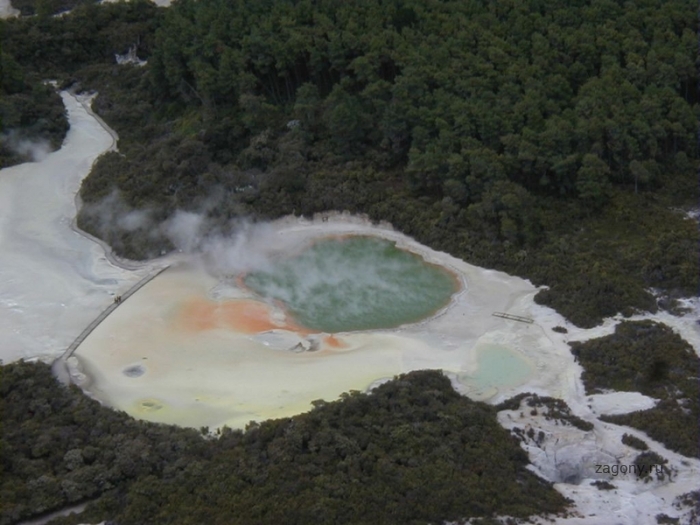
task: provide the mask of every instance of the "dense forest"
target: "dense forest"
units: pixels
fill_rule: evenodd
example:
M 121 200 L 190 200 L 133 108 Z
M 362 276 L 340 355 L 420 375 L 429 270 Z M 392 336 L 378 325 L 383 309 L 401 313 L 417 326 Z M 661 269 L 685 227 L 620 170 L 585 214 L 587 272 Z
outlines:
M 167 239 L 152 240 L 153 223 L 134 231 L 105 226 L 93 210 L 117 189 L 122 210 L 147 209 L 154 224 L 180 209 L 207 211 L 214 226 L 242 217 L 258 219 L 342 209 L 387 221 L 422 242 L 476 264 L 501 269 L 550 287 L 536 297 L 582 327 L 595 325 L 605 316 L 674 307 L 674 298 L 698 292 L 697 226 L 677 210 L 698 204 L 696 137 L 698 82 L 695 64 L 697 19 L 693 2 L 652 0 L 632 4 L 607 0 L 501 2 L 416 1 L 352 2 L 183 0 L 164 10 L 147 3 L 77 6 L 69 16 L 18 19 L 5 23 L 5 50 L 23 67 L 59 77 L 64 84 L 100 91 L 94 107 L 120 134 L 120 152 L 103 156 L 83 184 L 80 226 L 109 241 L 118 253 L 138 259 L 167 250 Z M 115 65 L 113 53 L 123 53 L 133 45 L 148 64 L 144 67 Z
M 670 449 L 691 457 L 700 457 L 700 429 L 697 423 L 700 419 L 700 380 L 698 376 L 700 360 L 691 346 L 667 326 L 649 321 L 624 322 L 617 326 L 614 334 L 580 343 L 574 342 L 570 343 L 573 353 L 584 369 L 582 378 L 588 394 L 610 389 L 620 391 L 636 391 L 660 401 L 654 408 L 627 414 L 601 417 L 606 421 L 638 428 Z
M 96 6 L 94 1 L 58 0 L 12 2 L 24 14 L 39 14 L 33 18 L 0 21 L 0 168 L 30 160 L 34 150 L 54 151 L 61 145 L 68 127 L 63 104 L 54 87 L 45 83 L 50 80 L 72 83 L 69 76 L 72 69 L 88 67 L 97 62 L 114 61 L 114 53 L 123 53 L 143 34 L 153 33 L 158 19 L 155 6 L 146 2 L 140 2 L 135 5 L 116 5 Z M 69 17 L 54 18 L 49 15 L 74 7 L 79 4 L 84 6 Z
M 400 376 L 367 394 L 349 393 L 336 402 L 316 402 L 313 411 L 292 418 L 249 425 L 245 432 L 225 429 L 216 436 L 205 436 L 193 430 L 136 421 L 125 414 L 104 407 L 83 395 L 76 387 L 59 386 L 46 365 L 19 362 L 0 367 L 0 469 L 0 524 L 6 524 L 72 503 L 95 499 L 81 517 L 61 518 L 56 523 L 82 523 L 107 519 L 119 525 L 229 523 L 244 524 L 371 523 L 384 524 L 435 523 L 470 517 L 513 516 L 563 512 L 568 502 L 551 486 L 526 469 L 529 460 L 516 439 L 498 424 L 494 408 L 458 395 L 441 372 L 423 371 Z

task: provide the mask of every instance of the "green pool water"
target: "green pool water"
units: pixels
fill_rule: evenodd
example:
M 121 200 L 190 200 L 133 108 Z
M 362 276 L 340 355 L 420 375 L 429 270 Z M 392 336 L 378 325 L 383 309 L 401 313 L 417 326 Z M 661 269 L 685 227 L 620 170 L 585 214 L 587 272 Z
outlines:
M 451 297 L 459 288 L 456 278 L 445 269 L 427 263 L 419 256 L 397 248 L 393 242 L 373 237 L 351 236 L 319 240 L 297 255 L 275 261 L 270 270 L 248 273 L 244 279 L 245 285 L 260 295 L 268 299 L 281 301 L 296 321 L 305 327 L 325 332 L 334 332 L 390 328 L 424 319 L 449 303 Z
M 479 389 L 484 390 L 494 387 L 506 387 L 515 386 L 526 381 L 532 372 L 532 367 L 527 361 L 507 348 L 493 344 L 482 346 L 479 352 L 477 373 L 468 380 Z

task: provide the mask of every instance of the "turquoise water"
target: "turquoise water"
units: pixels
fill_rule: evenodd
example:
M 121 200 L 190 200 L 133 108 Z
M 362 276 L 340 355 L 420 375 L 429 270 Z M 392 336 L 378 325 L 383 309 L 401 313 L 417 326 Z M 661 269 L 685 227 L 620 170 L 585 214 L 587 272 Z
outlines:
M 265 298 L 282 302 L 291 316 L 300 324 L 313 330 L 333 332 L 390 328 L 424 319 L 448 304 L 452 295 L 458 288 L 457 279 L 445 269 L 427 263 L 419 256 L 397 248 L 393 242 L 373 237 L 350 236 L 346 237 L 322 239 L 295 256 L 277 260 L 270 271 L 250 272 L 244 279 L 245 285 Z
M 470 378 L 472 384 L 482 391 L 492 387 L 504 387 L 515 386 L 526 381 L 532 372 L 532 367 L 527 361 L 507 348 L 497 345 L 488 344 L 479 350 L 478 369 L 475 375 Z

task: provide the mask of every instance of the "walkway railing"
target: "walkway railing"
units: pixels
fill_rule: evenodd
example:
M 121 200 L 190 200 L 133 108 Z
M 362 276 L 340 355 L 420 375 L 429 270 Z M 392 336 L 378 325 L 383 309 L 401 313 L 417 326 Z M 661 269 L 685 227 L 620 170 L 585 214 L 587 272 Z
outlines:
M 511 314 L 502 312 L 495 312 L 491 315 L 498 317 L 516 321 L 530 324 L 535 323 L 533 319 L 521 316 Z
M 118 307 L 131 296 L 153 279 L 168 269 L 169 265 L 160 269 L 156 272 L 143 278 L 139 281 L 126 292 L 120 296 L 120 300 L 113 302 L 91 322 L 71 344 L 63 354 L 52 363 L 52 371 L 55 377 L 65 384 L 71 384 L 70 375 L 67 368 L 67 360 L 90 334 Z

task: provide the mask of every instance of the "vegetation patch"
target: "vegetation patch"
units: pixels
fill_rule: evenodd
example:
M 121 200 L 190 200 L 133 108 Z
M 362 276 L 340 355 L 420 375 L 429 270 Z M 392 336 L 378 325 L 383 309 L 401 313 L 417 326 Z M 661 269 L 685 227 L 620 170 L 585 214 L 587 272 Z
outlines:
M 671 517 L 665 514 L 659 514 L 656 516 L 656 520 L 658 524 L 669 524 L 671 525 L 676 524 L 680 522 L 680 518 Z
M 622 443 L 626 445 L 641 451 L 645 451 L 649 448 L 647 444 L 642 440 L 632 435 L 625 433 L 621 439 Z
M 591 485 L 594 486 L 600 490 L 605 491 L 612 490 L 616 489 L 615 485 L 612 484 L 607 481 L 601 480 L 597 480 L 593 482 L 592 481 Z
M 669 462 L 666 459 L 654 452 L 648 451 L 640 454 L 634 459 L 634 464 L 637 468 L 637 474 L 639 478 L 643 478 L 647 482 L 656 479 L 662 481 L 668 478 L 670 480 L 671 476 L 671 472 L 669 468 L 664 465 Z
M 697 424 L 700 413 L 700 379 L 698 375 L 700 360 L 690 345 L 665 325 L 649 321 L 624 322 L 617 326 L 614 334 L 585 342 L 570 343 L 574 355 L 584 368 L 582 378 L 588 394 L 599 393 L 606 389 L 622 391 L 635 391 L 660 400 L 655 408 L 626 414 L 601 416 L 603 420 L 637 428 L 645 432 L 652 438 L 665 444 L 668 448 L 690 457 L 699 457 L 700 431 Z
M 20 11 L 20 16 L 33 16 L 46 17 L 67 12 L 79 5 L 97 4 L 99 0 L 12 0 L 12 6 Z
M 58 384 L 47 365 L 18 362 L 0 367 L 0 419 L 2 426 L 0 437 L 0 464 L 2 468 L 0 479 L 0 523 L 7 524 L 95 497 L 149 474 L 161 474 L 165 466 L 179 460 L 188 461 L 201 455 L 206 444 L 196 431 L 136 421 L 125 414 L 111 410 L 84 396 L 77 387 L 66 388 Z
M 61 144 L 69 127 L 61 98 L 51 86 L 44 84 L 38 75 L 26 70 L 16 62 L 12 56 L 3 50 L 0 54 L 0 169 L 16 164 L 40 159 L 42 155 L 58 148 Z
M 677 497 L 674 503 L 674 507 L 680 511 L 683 511 L 689 509 L 690 511 L 686 517 L 687 517 L 689 523 L 695 523 L 700 517 L 700 490 L 694 490 Z
M 431 371 L 416 372 L 399 377 L 368 394 L 350 393 L 335 403 L 317 402 L 313 411 L 293 418 L 249 425 L 245 432 L 224 429 L 217 437 L 205 438 L 193 430 L 141 422 L 104 407 L 73 388 L 58 386 L 46 364 L 15 363 L 2 367 L 0 408 L 3 427 L 0 450 L 2 508 L 0 523 L 10 524 L 30 516 L 98 496 L 83 515 L 58 519 L 56 523 L 79 523 L 108 519 L 122 524 L 177 523 L 431 523 L 481 516 L 509 515 L 518 517 L 564 511 L 568 502 L 550 485 L 527 470 L 528 460 L 518 441 L 497 423 L 493 407 L 458 396 L 442 373 Z

